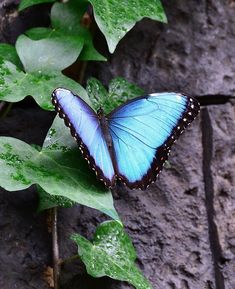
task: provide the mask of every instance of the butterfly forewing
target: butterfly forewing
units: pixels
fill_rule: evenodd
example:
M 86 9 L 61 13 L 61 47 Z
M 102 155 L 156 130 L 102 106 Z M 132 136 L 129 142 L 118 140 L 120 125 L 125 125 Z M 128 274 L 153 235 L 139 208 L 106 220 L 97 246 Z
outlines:
M 83 155 L 87 160 L 91 167 L 95 170 L 99 177 L 105 184 L 108 188 L 114 185 L 115 179 L 115 175 L 113 166 L 111 158 L 109 152 L 101 127 L 99 120 L 96 113 L 79 97 L 75 95 L 70 91 L 66 89 L 61 88 L 57 88 L 52 95 L 52 102 L 59 113 L 60 117 L 64 119 L 66 125 L 70 127 L 71 133 L 79 144 L 79 147 Z
M 155 181 L 157 175 L 162 168 L 163 164 L 167 159 L 172 144 L 179 136 L 187 125 L 192 122 L 199 110 L 199 104 L 195 99 L 187 97 L 183 95 L 174 93 L 158 93 L 134 99 L 121 106 L 108 115 L 109 130 L 112 137 L 118 171 L 118 176 L 128 187 L 145 189 L 151 182 Z

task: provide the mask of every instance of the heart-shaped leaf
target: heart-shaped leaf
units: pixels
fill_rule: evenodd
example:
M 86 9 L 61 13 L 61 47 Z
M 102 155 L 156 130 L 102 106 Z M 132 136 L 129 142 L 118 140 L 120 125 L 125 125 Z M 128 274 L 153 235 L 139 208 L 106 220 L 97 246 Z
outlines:
M 59 86 L 61 87 L 65 87 L 74 91 L 82 97 L 87 99 L 87 94 L 83 87 L 71 79 L 65 76 L 60 72 L 52 72 L 48 73 L 42 72 L 25 73 L 17 68 L 15 65 L 7 61 L 0 61 L 0 100 L 12 102 L 16 102 L 24 99 L 27 95 L 31 95 L 39 105 L 44 109 L 49 110 L 53 110 L 54 108 L 51 103 L 51 94 L 53 90 Z
M 105 191 L 103 187 L 95 179 L 95 177 L 92 178 L 90 170 L 88 170 L 87 165 L 80 157 L 77 147 L 73 148 L 59 142 L 55 142 L 39 151 L 24 142 L 14 138 L 6 137 L 0 137 L 0 166 L 1 170 L 0 179 L 0 186 L 7 190 L 12 191 L 25 189 L 33 184 L 37 184 L 45 191 L 49 194 L 57 196 L 62 196 L 68 198 L 73 201 L 101 211 L 113 218 L 118 219 L 118 216 L 113 206 L 113 200 L 110 192 Z M 50 134 L 56 134 L 55 128 L 51 127 Z M 61 120 L 61 125 L 66 132 L 64 125 Z
M 71 50 L 71 44 L 65 38 L 70 37 L 74 42 L 82 40 L 84 45 L 80 54 L 78 58 L 85 61 L 92 60 L 103 61 L 107 59 L 103 56 L 94 48 L 92 38 L 90 31 L 86 28 L 81 25 L 82 17 L 87 9 L 88 3 L 87 1 L 77 1 L 73 0 L 65 3 L 55 3 L 51 10 L 51 23 L 52 29 L 42 27 L 29 29 L 26 33 L 30 38 L 34 40 L 51 39 L 52 42 L 54 38 L 55 39 L 59 39 L 63 42 L 64 46 L 68 45 Z
M 123 226 L 119 222 L 113 221 L 109 221 L 101 224 L 96 231 L 92 243 L 80 235 L 75 233 L 72 238 L 78 246 L 78 254 L 86 266 L 87 271 L 91 276 L 96 277 L 108 276 L 115 279 L 128 282 L 138 289 L 150 289 L 152 288 L 150 284 L 137 267 L 135 263 L 136 257 L 136 253 L 130 238 L 124 230 Z
M 89 0 L 93 6 L 95 19 L 100 29 L 103 33 L 106 38 L 110 52 L 113 53 L 118 43 L 131 28 L 140 20 L 145 17 L 162 22 L 166 22 L 167 20 L 162 6 L 160 0 L 144 1 L 146 0 L 135 0 L 129 1 L 121 0 L 117 1 L 115 0 Z
M 60 71 L 64 69 L 74 63 L 78 57 L 82 49 L 84 44 L 83 39 L 78 36 L 72 37 L 68 35 L 63 37 L 48 38 L 39 40 L 33 40 L 22 34 L 17 40 L 16 45 L 16 49 L 19 56 L 24 66 L 26 72 L 34 72 L 46 73 L 51 72 Z
M 83 38 L 84 42 L 84 46 L 80 55 L 79 56 L 79 60 L 90 61 L 88 60 L 104 61 L 107 59 L 102 55 L 94 48 L 91 34 L 89 30 L 81 25 L 82 17 L 87 9 L 89 3 L 85 0 L 81 0 L 79 1 L 75 0 L 71 0 L 66 3 L 55 3 L 52 8 L 51 13 L 51 18 L 52 26 L 54 30 L 59 31 L 66 35 L 76 36 L 77 35 Z

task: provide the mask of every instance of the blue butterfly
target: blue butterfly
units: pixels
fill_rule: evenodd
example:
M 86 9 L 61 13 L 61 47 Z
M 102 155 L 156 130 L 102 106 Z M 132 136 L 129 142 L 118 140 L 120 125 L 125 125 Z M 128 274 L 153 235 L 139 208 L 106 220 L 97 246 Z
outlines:
M 121 180 L 125 184 L 131 189 L 135 188 L 146 189 L 150 183 L 155 181 L 164 164 L 168 157 L 172 145 L 186 127 L 197 115 L 199 111 L 199 103 L 193 98 L 177 93 L 155 93 L 140 97 L 135 98 L 123 104 L 105 116 L 103 110 L 99 109 L 96 113 L 83 99 L 64 88 L 57 88 L 52 95 L 52 102 L 60 116 L 64 119 L 66 125 L 70 128 L 72 136 L 75 138 L 83 155 L 91 167 L 96 173 L 99 178 L 107 187 L 111 188 L 115 186 L 117 180 Z

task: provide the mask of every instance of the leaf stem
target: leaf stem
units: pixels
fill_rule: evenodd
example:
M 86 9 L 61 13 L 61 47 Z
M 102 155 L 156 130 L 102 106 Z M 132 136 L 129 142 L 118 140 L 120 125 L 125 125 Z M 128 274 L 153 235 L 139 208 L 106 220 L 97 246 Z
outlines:
M 78 83 L 82 84 L 84 79 L 85 73 L 87 66 L 87 62 L 83 61 L 80 65 L 78 80 Z
M 52 215 L 52 238 L 53 256 L 53 269 L 54 285 L 54 289 L 60 289 L 60 282 L 59 284 L 60 278 L 60 267 L 59 250 L 58 239 L 57 220 L 58 214 L 57 207 L 55 207 L 51 209 Z
M 12 106 L 12 103 L 4 102 L 6 101 L 1 101 L 0 104 L 0 118 L 5 118 L 8 113 L 10 110 Z
M 63 266 L 66 264 L 70 263 L 75 260 L 79 259 L 81 257 L 78 255 L 74 255 L 66 259 L 62 260 L 61 260 L 60 264 Z

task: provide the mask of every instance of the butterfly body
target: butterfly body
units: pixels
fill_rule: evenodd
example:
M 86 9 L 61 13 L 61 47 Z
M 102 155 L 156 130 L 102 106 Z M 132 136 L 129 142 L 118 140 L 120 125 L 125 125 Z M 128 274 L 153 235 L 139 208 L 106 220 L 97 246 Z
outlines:
M 101 108 L 97 111 L 97 115 L 100 123 L 101 129 L 103 133 L 105 139 L 109 150 L 110 152 L 112 149 L 112 140 L 108 127 L 108 122 L 106 117 L 102 108 Z
M 101 130 L 104 136 L 107 146 L 112 162 L 115 174 L 115 177 L 114 182 L 115 184 L 117 173 L 117 168 L 115 154 L 113 146 L 113 143 L 109 128 L 108 121 L 107 117 L 105 116 L 104 111 L 102 108 L 99 108 L 98 112 L 97 110 L 97 114 L 100 124 Z
M 164 163 L 167 159 L 172 145 L 188 124 L 192 122 L 199 110 L 199 104 L 195 99 L 176 93 L 158 93 L 136 98 L 125 103 L 114 110 L 106 116 L 101 108 L 96 113 L 87 103 L 67 89 L 59 88 L 53 92 L 52 101 L 56 109 L 64 120 L 66 125 L 69 126 L 72 134 L 76 140 L 83 155 L 97 175 L 105 184 L 108 187 L 113 187 L 118 179 L 120 180 L 130 188 L 136 188 L 145 189 L 150 183 L 155 181 L 158 174 L 161 170 Z

